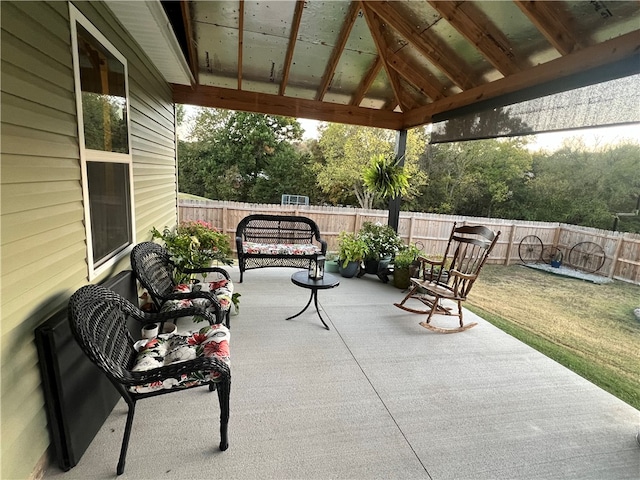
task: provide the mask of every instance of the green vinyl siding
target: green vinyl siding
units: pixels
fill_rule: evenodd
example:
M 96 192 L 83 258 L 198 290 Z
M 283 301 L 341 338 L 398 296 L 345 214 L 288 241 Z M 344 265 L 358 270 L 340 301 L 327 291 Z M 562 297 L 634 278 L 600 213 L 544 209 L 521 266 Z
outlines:
M 66 305 L 70 294 L 88 281 L 87 255 L 71 47 L 68 2 L 17 2 L 1 1 L 2 76 L 1 161 L 0 167 L 1 195 L 0 229 L 1 361 L 1 443 L 2 467 L 0 479 L 25 479 L 31 476 L 50 446 L 34 333 L 36 327 Z M 177 218 L 174 108 L 172 104 L 170 87 L 102 2 L 73 2 L 76 6 L 127 59 L 129 71 L 131 141 L 135 215 L 137 241 L 149 240 L 151 228 L 174 224 Z M 123 258 L 111 274 L 130 266 L 127 258 Z

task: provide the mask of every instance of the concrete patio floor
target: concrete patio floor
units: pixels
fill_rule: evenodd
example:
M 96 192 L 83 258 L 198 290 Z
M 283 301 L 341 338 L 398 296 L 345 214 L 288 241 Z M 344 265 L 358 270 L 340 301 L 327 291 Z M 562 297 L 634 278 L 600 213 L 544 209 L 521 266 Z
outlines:
M 339 287 L 318 292 L 322 313 L 331 330 L 324 329 L 312 305 L 301 316 L 286 322 L 285 318 L 298 312 L 309 298 L 309 292 L 289 282 L 294 269 L 272 268 L 246 272 L 243 284 L 235 284 L 241 295 L 240 315 L 232 317 L 232 372 L 230 446 L 226 452 L 218 451 L 218 396 L 202 388 L 140 401 L 138 405 L 123 478 L 142 479 L 522 479 L 640 479 L 640 448 L 635 438 L 640 426 L 640 412 L 467 311 L 464 318 L 480 324 L 465 332 L 447 335 L 430 332 L 417 324 L 423 318 L 392 306 L 404 293 L 372 276 L 342 280 Z M 121 400 L 77 466 L 65 473 L 51 466 L 44 477 L 48 479 L 114 479 L 127 409 Z M 238 267 L 232 267 L 232 279 L 239 280 Z

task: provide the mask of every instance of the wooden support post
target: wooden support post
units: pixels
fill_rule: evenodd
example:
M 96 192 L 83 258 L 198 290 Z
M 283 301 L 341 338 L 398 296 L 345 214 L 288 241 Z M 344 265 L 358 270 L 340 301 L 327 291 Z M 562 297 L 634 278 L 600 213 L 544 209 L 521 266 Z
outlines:
M 406 129 L 402 130 L 398 130 L 396 136 L 395 157 L 400 166 L 404 166 L 404 158 L 406 153 L 407 131 Z M 390 199 L 389 204 L 388 225 L 392 227 L 397 233 L 399 224 L 399 217 L 401 197 L 398 196 Z

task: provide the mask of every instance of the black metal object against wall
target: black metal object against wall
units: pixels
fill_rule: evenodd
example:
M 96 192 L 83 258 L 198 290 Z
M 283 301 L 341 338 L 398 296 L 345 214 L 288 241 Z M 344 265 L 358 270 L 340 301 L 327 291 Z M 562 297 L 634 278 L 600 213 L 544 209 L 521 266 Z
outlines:
M 35 329 L 35 336 L 38 353 L 51 442 L 54 448 L 54 455 L 60 469 L 67 471 L 77 464 L 121 396 L 107 378 L 85 355 L 76 342 L 71 332 L 66 308 L 53 316 Z M 137 288 L 131 271 L 124 271 L 102 284 L 118 293 L 137 305 Z

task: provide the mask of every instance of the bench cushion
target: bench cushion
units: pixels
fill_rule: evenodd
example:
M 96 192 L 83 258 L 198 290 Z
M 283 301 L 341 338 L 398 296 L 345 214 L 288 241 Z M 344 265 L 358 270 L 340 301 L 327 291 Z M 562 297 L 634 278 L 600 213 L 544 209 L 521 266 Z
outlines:
M 230 355 L 229 350 L 230 332 L 223 324 L 217 324 L 204 327 L 190 335 L 169 334 L 161 335 L 153 339 L 140 341 L 135 345 L 139 350 L 132 371 L 145 371 L 201 357 L 216 357 L 228 365 L 230 364 Z M 212 381 L 216 382 L 220 380 L 219 372 L 199 371 L 188 374 L 183 374 L 178 378 L 173 378 L 141 385 L 130 386 L 130 390 L 139 393 L 146 393 L 162 389 L 175 389 L 207 384 Z
M 211 292 L 216 295 L 223 311 L 228 311 L 231 307 L 234 288 L 232 280 L 223 279 L 211 282 L 202 282 L 190 284 L 181 284 L 174 286 L 173 293 L 207 292 Z M 197 298 L 193 299 L 173 300 L 166 301 L 160 311 L 168 311 L 195 306 L 201 307 L 207 309 L 210 307 L 210 302 L 204 298 Z
M 279 255 L 291 255 L 310 256 L 321 253 L 321 248 L 312 244 L 301 244 L 279 243 L 268 243 L 242 242 L 243 253 L 248 254 Z

